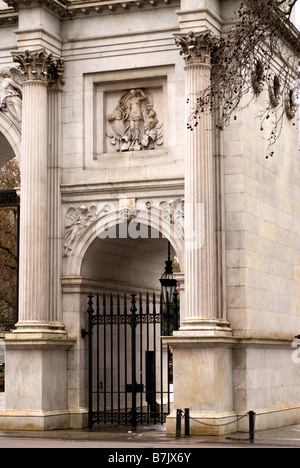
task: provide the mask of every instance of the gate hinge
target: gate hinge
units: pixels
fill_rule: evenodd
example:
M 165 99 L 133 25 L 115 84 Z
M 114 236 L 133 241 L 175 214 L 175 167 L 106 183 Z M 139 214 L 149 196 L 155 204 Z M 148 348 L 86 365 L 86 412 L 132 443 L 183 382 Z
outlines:
M 81 337 L 84 338 L 87 336 L 92 336 L 92 333 L 87 331 L 84 329 L 82 329 L 81 332 Z

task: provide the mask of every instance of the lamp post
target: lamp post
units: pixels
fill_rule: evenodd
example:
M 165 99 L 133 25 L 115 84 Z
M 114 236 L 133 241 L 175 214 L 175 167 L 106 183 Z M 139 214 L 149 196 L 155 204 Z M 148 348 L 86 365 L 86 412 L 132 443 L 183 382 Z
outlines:
M 171 256 L 170 249 L 170 242 L 168 242 L 168 258 L 166 262 L 165 271 L 161 277 L 160 281 L 162 289 L 162 300 L 166 307 L 167 313 L 167 335 L 170 335 L 170 327 L 172 315 L 173 315 L 173 327 L 174 331 L 178 329 L 178 312 L 179 314 L 178 302 L 177 281 L 174 276 L 173 272 Z M 171 305 L 173 301 L 173 312 L 171 309 Z
M 175 293 L 177 285 L 177 281 L 174 277 L 170 252 L 170 242 L 168 242 L 168 260 L 164 263 L 166 264 L 165 271 L 161 277 L 160 279 L 161 287 L 162 285 L 163 300 L 165 304 L 169 304 L 172 302 L 173 294 Z

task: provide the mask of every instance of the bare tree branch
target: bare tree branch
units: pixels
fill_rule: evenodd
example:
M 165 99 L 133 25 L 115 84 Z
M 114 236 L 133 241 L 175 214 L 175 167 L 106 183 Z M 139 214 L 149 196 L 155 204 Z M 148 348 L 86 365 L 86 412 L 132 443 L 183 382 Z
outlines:
M 267 156 L 273 156 L 274 152 L 272 148 L 281 133 L 285 114 L 296 125 L 297 100 L 299 93 L 299 78 L 300 34 L 290 21 L 293 8 L 298 0 L 244 0 L 236 13 L 236 17 L 232 20 L 232 24 L 224 33 L 212 53 L 212 74 L 211 85 L 206 89 L 197 95 L 197 103 L 188 121 L 188 128 L 192 130 L 197 123 L 203 113 L 209 111 L 219 116 L 216 120 L 216 127 L 222 131 L 230 122 L 232 118 L 237 119 L 237 112 L 245 108 L 267 87 L 271 100 L 259 117 L 261 121 L 260 131 L 265 132 L 265 123 L 271 124 L 271 130 L 267 140 Z

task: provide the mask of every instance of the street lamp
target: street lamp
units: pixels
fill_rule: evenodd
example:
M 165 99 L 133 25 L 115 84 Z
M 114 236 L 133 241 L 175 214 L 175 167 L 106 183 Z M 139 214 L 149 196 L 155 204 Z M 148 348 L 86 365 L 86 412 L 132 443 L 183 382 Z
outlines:
M 177 284 L 177 280 L 174 277 L 173 273 L 172 262 L 170 252 L 170 242 L 168 242 L 168 260 L 164 263 L 166 264 L 165 271 L 162 276 L 161 275 L 160 282 L 162 287 L 163 299 L 165 304 L 169 304 L 172 302 L 173 296 L 173 295 L 176 291 Z

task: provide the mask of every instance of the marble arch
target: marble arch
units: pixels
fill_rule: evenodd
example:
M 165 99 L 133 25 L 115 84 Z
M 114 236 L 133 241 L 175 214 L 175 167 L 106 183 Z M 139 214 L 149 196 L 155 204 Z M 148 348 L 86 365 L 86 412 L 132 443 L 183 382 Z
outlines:
M 66 276 L 80 276 L 81 274 L 82 264 L 86 253 L 94 241 L 106 231 L 118 225 L 123 222 L 121 211 L 113 211 L 101 219 L 95 220 L 79 237 L 74 247 L 74 249 L 68 260 L 66 270 Z M 146 211 L 139 214 L 135 220 L 135 223 L 139 223 L 150 228 L 166 237 L 170 242 L 179 260 L 180 265 L 184 265 L 184 238 L 176 227 L 170 225 L 170 223 L 158 215 L 151 216 L 151 225 L 149 222 L 148 214 Z
M 217 435 L 248 430 L 247 420 L 238 418 L 252 408 L 258 415 L 257 430 L 300 423 L 300 367 L 293 360 L 294 336 L 300 332 L 300 284 L 299 135 L 293 112 L 284 117 L 281 138 L 277 140 L 274 149 L 276 157 L 265 160 L 266 143 L 254 117 L 264 111 L 269 98 L 266 86 L 221 134 L 214 126 L 215 114 L 206 111 L 193 131 L 187 131 L 187 119 L 194 113 L 197 96 L 210 88 L 213 52 L 241 0 L 63 0 L 0 0 L 0 63 L 5 71 L 17 66 L 22 82 L 22 137 L 6 106 L 0 112 L 0 165 L 15 155 L 22 162 L 21 198 L 19 320 L 14 331 L 6 336 L 6 391 L 4 412 L 0 410 L 0 430 L 38 430 L 82 428 L 87 426 L 87 344 L 81 332 L 85 325 L 86 295 L 105 283 L 105 266 L 95 282 L 89 273 L 97 272 L 97 264 L 107 245 L 115 257 L 113 267 L 117 267 L 118 258 L 112 248 L 119 242 L 97 242 L 101 233 L 122 224 L 149 226 L 149 210 L 156 206 L 150 226 L 170 240 L 184 274 L 183 301 L 184 315 L 179 331 L 167 339 L 174 352 L 174 408 L 189 408 L 192 419 L 204 420 L 204 424 L 191 424 L 192 435 Z M 196 245 L 191 249 L 188 221 L 185 238 L 170 228 L 167 219 L 170 200 L 185 202 L 185 219 L 197 220 Z M 292 55 L 297 51 L 299 31 L 289 26 L 281 32 L 285 50 Z M 143 247 L 143 242 L 129 239 L 130 253 L 124 253 L 138 273 L 145 266 L 141 249 L 135 266 L 134 249 Z M 88 222 L 73 229 L 71 220 L 66 226 L 66 214 L 72 207 L 77 218 L 83 205 L 87 205 Z M 124 195 L 145 205 L 139 214 L 118 204 Z M 156 243 L 149 239 L 147 255 L 158 246 L 155 257 L 164 252 L 165 240 Z M 176 410 L 167 418 L 167 433 L 176 433 Z M 157 260 L 149 272 L 157 279 Z M 120 241 L 120 256 L 127 244 Z M 111 209 L 106 212 L 101 204 L 109 204 Z

